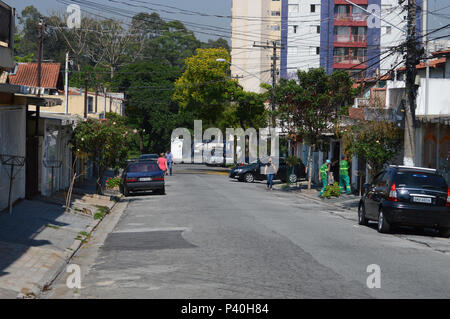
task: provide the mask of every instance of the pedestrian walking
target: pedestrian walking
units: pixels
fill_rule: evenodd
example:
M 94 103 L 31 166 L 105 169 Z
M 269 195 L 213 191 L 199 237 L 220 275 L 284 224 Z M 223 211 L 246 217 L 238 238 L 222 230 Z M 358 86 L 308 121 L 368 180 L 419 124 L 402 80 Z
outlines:
M 267 184 L 266 188 L 269 190 L 272 190 L 274 176 L 277 170 L 277 169 L 273 163 L 272 162 L 272 158 L 269 158 L 268 161 L 265 166 L 264 173 L 266 176 L 267 180 Z
M 164 171 L 165 175 L 167 175 L 167 168 L 168 170 L 167 164 L 167 160 L 164 153 L 161 153 L 159 159 L 158 157 L 157 163 L 160 169 Z
M 345 188 L 347 195 L 351 194 L 351 189 L 349 175 L 348 170 L 349 172 L 349 164 L 347 160 L 347 156 L 343 154 L 342 159 L 339 163 L 339 180 L 340 192 L 343 193 Z
M 167 162 L 168 167 L 170 174 L 171 177 L 172 175 L 173 160 L 173 156 L 170 150 L 168 151 L 167 151 L 165 155 Z
M 319 194 L 319 196 L 320 198 L 328 185 L 328 177 L 331 161 L 327 159 L 324 164 L 323 163 L 321 167 L 320 165 L 319 176 L 319 182 L 322 181 L 323 185 L 323 186 Z

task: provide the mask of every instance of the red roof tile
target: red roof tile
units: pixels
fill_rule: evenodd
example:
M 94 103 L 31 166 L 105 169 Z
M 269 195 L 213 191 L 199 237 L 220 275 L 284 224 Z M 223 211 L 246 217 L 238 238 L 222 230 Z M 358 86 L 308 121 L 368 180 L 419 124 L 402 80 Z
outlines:
M 450 50 L 445 50 L 441 51 L 433 52 L 432 55 L 437 55 L 446 54 L 450 53 Z
M 33 87 L 38 87 L 38 72 L 37 63 L 20 63 L 18 66 L 17 71 L 15 75 L 9 75 L 9 83 L 19 85 L 23 85 Z M 41 87 L 51 89 L 56 89 L 57 87 L 58 81 L 61 65 L 60 63 L 42 63 L 41 76 Z
M 429 66 L 435 68 L 439 65 L 441 64 L 445 64 L 446 62 L 446 58 L 445 57 L 441 58 L 432 60 L 429 61 Z M 416 64 L 416 69 L 421 69 L 426 68 L 426 62 L 422 62 L 417 65 Z M 398 69 L 396 70 L 401 71 L 406 70 L 406 67 L 404 66 Z

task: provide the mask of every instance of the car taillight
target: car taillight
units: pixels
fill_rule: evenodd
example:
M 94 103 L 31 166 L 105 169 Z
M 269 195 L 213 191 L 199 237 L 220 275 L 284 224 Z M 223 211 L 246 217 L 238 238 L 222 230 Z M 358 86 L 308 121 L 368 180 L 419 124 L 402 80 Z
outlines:
M 126 179 L 126 182 L 137 182 L 137 178 L 128 178 L 130 179 Z
M 397 202 L 398 200 L 398 196 L 395 183 L 393 183 L 389 193 L 388 200 L 391 201 Z
M 164 177 L 155 177 L 154 176 L 153 181 L 164 181 Z
M 448 192 L 446 204 L 447 207 L 450 207 L 450 188 L 448 188 Z

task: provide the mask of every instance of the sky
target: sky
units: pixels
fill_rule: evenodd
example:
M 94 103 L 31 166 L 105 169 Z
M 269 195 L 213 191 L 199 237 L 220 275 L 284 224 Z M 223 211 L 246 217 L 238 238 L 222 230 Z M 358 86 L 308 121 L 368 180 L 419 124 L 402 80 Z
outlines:
M 230 16 L 231 10 L 232 0 L 90 0 L 94 2 L 137 12 L 142 11 L 152 12 L 149 9 L 140 7 L 132 7 L 123 3 L 149 6 L 153 3 L 173 6 L 182 9 L 211 14 Z M 209 17 L 181 14 L 179 10 L 175 10 L 166 7 L 156 6 L 154 8 L 161 10 L 173 11 L 178 13 L 172 13 L 157 11 L 162 17 L 171 20 L 179 20 L 187 24 L 188 30 L 197 31 L 196 35 L 200 40 L 205 41 L 209 39 L 215 39 L 220 36 L 230 39 L 231 30 L 231 19 L 227 18 Z M 428 10 L 436 14 L 429 17 L 429 31 L 438 28 L 450 23 L 450 0 L 428 0 Z M 67 6 L 60 2 L 70 2 L 70 0 L 2 0 L 17 9 L 18 15 L 27 5 L 34 5 L 42 14 L 47 14 L 54 10 L 65 10 Z M 109 15 L 102 11 L 96 11 L 88 7 L 86 8 L 81 5 L 81 10 L 101 15 Z M 442 31 L 434 33 L 433 37 L 450 34 L 450 29 L 448 28 Z M 218 27 L 222 31 L 213 30 L 207 29 L 213 27 Z M 204 25 L 195 27 L 189 24 L 194 23 Z M 115 18 L 122 18 L 116 15 Z
M 136 12 L 153 12 L 148 9 L 140 7 L 132 7 L 123 3 L 138 5 L 151 6 L 151 3 L 173 6 L 182 9 L 211 14 L 230 16 L 231 10 L 232 0 L 143 0 L 137 1 L 123 0 L 90 0 L 93 2 Z M 231 27 L 231 19 L 227 18 L 207 17 L 196 15 L 191 15 L 181 14 L 180 11 L 160 6 L 155 6 L 156 9 L 178 12 L 179 13 L 156 12 L 165 19 L 174 20 L 179 20 L 183 22 L 202 24 L 207 26 L 194 28 L 192 25 L 187 25 L 188 29 L 196 32 L 196 37 L 205 42 L 209 39 L 216 39 L 219 35 L 225 38 L 230 37 Z M 67 5 L 60 3 L 64 1 L 50 0 L 1 0 L 9 5 L 16 8 L 16 12 L 20 15 L 21 11 L 28 5 L 34 5 L 42 14 L 47 14 L 55 10 L 57 11 L 66 10 Z M 81 10 L 100 15 L 107 15 L 107 13 L 95 10 L 91 8 L 80 5 Z M 212 26 L 221 28 L 221 32 L 205 29 Z M 116 15 L 115 18 L 122 18 Z M 71 2 L 67 0 L 63 2 Z

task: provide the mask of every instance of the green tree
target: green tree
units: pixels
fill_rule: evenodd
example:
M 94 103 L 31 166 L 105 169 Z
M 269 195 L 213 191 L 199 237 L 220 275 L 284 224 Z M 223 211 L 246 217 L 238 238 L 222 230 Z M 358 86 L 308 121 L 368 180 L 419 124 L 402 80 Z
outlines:
M 175 88 L 174 83 L 175 79 L 180 75 L 178 68 L 170 66 L 167 62 L 136 62 L 123 68 L 115 76 L 112 83 L 112 89 L 126 92 L 127 102 L 126 110 L 127 118 L 127 124 L 138 131 L 138 138 L 137 145 L 133 146 L 138 148 L 140 153 L 147 152 L 162 152 L 167 150 L 170 145 L 170 138 L 172 130 L 180 123 L 178 112 L 178 105 L 172 99 L 172 95 Z
M 366 160 L 370 168 L 369 174 L 372 176 L 382 169 L 383 166 L 399 152 L 403 136 L 402 130 L 397 127 L 394 123 L 381 119 L 370 121 L 361 120 L 352 125 L 340 127 L 340 135 L 344 143 L 344 153 L 350 158 L 354 154 L 361 158 Z
M 131 133 L 121 122 L 117 122 L 112 119 L 108 119 L 105 121 L 100 121 L 96 119 L 87 119 L 78 123 L 74 131 L 72 142 L 74 152 L 86 154 L 89 159 L 91 159 L 98 169 L 97 188 L 97 193 L 103 193 L 102 183 L 105 169 L 109 167 L 116 169 L 120 167 L 124 167 L 126 163 L 128 149 L 127 144 L 128 137 Z
M 333 126 L 337 121 L 340 108 L 350 103 L 353 97 L 351 89 L 352 83 L 347 72 L 343 71 L 335 71 L 329 76 L 323 68 L 319 68 L 306 71 L 297 71 L 298 80 L 287 80 L 283 79 L 275 86 L 274 91 L 275 101 L 279 106 L 277 114 L 283 125 L 287 130 L 289 135 L 294 134 L 298 135 L 306 139 L 310 146 L 308 189 L 311 189 L 312 169 L 312 154 L 324 133 L 333 131 Z
M 218 62 L 217 59 L 224 59 L 228 61 L 230 57 L 227 51 L 221 47 L 217 49 L 197 49 L 196 55 L 186 59 L 186 69 L 182 76 L 176 80 L 175 85 L 176 89 L 172 99 L 179 103 L 181 110 L 191 112 L 199 119 L 203 120 L 205 126 L 216 126 L 223 115 L 226 108 L 229 104 L 237 87 L 237 81 L 229 79 L 229 64 L 224 62 Z

